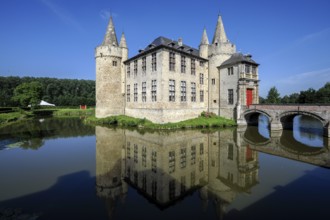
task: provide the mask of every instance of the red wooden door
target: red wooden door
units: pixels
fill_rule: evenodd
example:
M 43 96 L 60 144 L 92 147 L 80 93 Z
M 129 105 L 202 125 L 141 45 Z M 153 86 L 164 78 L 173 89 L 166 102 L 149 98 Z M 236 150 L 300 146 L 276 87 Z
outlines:
M 247 89 L 246 92 L 246 105 L 249 106 L 252 104 L 253 104 L 253 89 Z

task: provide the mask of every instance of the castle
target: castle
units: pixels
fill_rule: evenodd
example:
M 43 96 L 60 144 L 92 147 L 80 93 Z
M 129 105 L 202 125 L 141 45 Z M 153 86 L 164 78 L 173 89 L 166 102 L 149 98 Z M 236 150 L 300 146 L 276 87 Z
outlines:
M 96 117 L 101 118 L 116 115 L 125 115 L 138 118 L 146 118 L 156 123 L 175 122 L 197 117 L 204 111 L 211 112 L 226 118 L 237 119 L 241 111 L 251 104 L 258 104 L 259 94 L 258 64 L 253 60 L 251 55 L 244 55 L 236 52 L 236 46 L 227 39 L 221 16 L 219 16 L 212 42 L 210 43 L 205 29 L 198 49 L 185 45 L 181 38 L 176 41 L 163 37 L 159 37 L 133 57 L 128 58 L 128 48 L 124 33 L 122 34 L 119 45 L 112 17 L 110 19 L 103 43 L 95 49 L 96 71 Z

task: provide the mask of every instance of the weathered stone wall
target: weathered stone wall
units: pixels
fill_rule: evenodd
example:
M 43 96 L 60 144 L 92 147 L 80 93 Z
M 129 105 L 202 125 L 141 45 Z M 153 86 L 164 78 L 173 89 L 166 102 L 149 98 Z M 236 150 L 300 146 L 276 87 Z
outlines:
M 122 58 L 121 60 L 122 53 L 121 48 L 112 46 L 101 46 L 96 48 L 95 54 L 96 64 L 96 117 L 100 118 L 109 116 L 116 115 L 124 114 L 124 97 L 122 91 L 124 81 L 121 77 L 121 68 Z M 116 63 L 114 66 L 114 61 Z
M 210 111 L 215 113 L 215 114 L 219 115 L 220 99 L 220 97 L 227 97 L 221 93 L 220 90 L 221 85 L 220 84 L 220 80 L 218 67 L 225 61 L 230 58 L 231 55 L 236 52 L 236 46 L 230 43 L 221 43 L 217 45 L 213 44 L 208 46 L 210 47 L 208 49 L 209 53 L 209 106 Z M 215 79 L 215 85 L 212 85 L 212 79 Z

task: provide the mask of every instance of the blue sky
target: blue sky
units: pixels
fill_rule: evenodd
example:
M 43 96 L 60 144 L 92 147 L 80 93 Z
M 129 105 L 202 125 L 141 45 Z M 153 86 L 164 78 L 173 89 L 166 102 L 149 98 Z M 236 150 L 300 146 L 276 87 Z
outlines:
M 26 76 L 89 79 L 95 79 L 94 48 L 102 42 L 110 14 L 112 13 L 119 41 L 122 32 L 124 31 L 129 49 L 129 56 L 135 55 L 139 49 L 143 48 L 160 35 L 173 39 L 183 38 L 184 43 L 197 48 L 201 39 L 203 28 L 207 29 L 209 40 L 212 41 L 218 14 L 222 15 L 228 39 L 237 46 L 237 50 L 243 53 L 251 53 L 256 62 L 260 63 L 260 96 L 266 96 L 270 87 L 276 86 L 282 96 L 310 88 L 318 89 L 330 80 L 330 0 L 184 0 L 169 0 L 163 1 L 148 0 L 0 0 L 0 76 Z

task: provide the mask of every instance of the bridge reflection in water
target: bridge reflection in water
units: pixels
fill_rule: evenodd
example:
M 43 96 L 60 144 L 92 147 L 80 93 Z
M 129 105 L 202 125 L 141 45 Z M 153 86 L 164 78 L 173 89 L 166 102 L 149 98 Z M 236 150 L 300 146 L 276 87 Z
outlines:
M 110 217 L 113 213 L 117 200 L 125 201 L 129 185 L 139 192 L 142 196 L 161 209 L 165 209 L 175 204 L 193 192 L 198 191 L 204 209 L 206 209 L 210 200 L 215 206 L 217 216 L 220 217 L 225 213 L 226 207 L 232 203 L 236 197 L 242 193 L 249 194 L 254 186 L 259 183 L 259 170 L 258 151 L 330 168 L 328 147 L 310 147 L 295 140 L 292 132 L 283 132 L 277 136 L 267 137 L 267 133 L 261 135 L 257 127 L 249 127 L 245 132 L 238 132 L 234 130 L 224 130 L 207 133 L 195 130 L 166 133 L 148 133 L 142 134 L 134 131 L 96 127 L 96 187 L 97 195 L 104 200 Z

